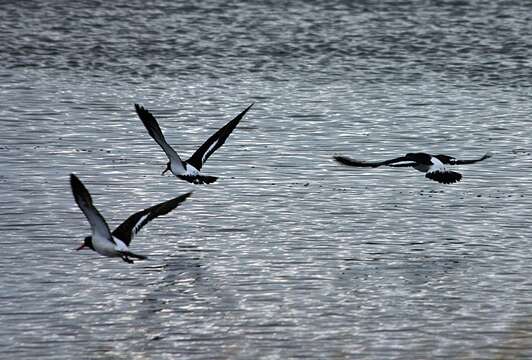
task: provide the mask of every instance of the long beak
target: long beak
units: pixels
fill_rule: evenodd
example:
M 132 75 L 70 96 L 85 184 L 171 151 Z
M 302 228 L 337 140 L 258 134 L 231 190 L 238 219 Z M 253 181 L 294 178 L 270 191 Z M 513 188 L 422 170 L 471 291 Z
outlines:
M 81 250 L 86 247 L 85 243 L 84 245 L 83 243 L 80 247 L 76 248 L 76 252 L 77 251 Z

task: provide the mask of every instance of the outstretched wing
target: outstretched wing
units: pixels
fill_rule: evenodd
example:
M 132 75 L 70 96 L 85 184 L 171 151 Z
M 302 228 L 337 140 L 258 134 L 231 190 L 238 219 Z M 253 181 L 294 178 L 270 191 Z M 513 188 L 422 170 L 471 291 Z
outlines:
M 132 215 L 114 230 L 112 234 L 116 237 L 121 240 L 128 246 L 132 240 L 142 227 L 158 216 L 164 215 L 175 209 L 178 205 L 187 199 L 192 193 L 190 192 L 138 212 Z
M 161 130 L 154 116 L 147 110 L 143 107 L 135 103 L 135 109 L 139 117 L 143 123 L 149 134 L 160 146 L 166 154 L 171 162 L 176 161 L 180 163 L 182 162 L 179 156 L 175 150 L 167 143 Z
M 358 160 L 343 156 L 334 156 L 334 159 L 338 162 L 344 165 L 359 167 L 377 167 L 381 166 L 388 165 L 404 161 L 408 161 L 408 159 L 404 156 L 392 159 L 381 161 L 375 162 L 371 162 Z
M 228 137 L 238 124 L 247 112 L 253 105 L 253 103 L 249 106 L 237 116 L 220 129 L 205 142 L 187 161 L 187 162 L 199 171 L 202 167 L 205 162 L 218 148 L 222 146 Z
M 406 163 L 394 164 L 390 164 L 387 166 L 394 167 L 412 167 L 416 165 L 418 163 L 414 162 L 408 162 Z
M 76 202 L 90 223 L 93 236 L 102 237 L 114 242 L 111 235 L 109 228 L 104 218 L 94 206 L 90 194 L 81 181 L 74 174 L 70 174 L 70 182 L 73 194 Z
M 488 152 L 481 157 L 476 159 L 460 160 L 456 159 L 452 159 L 449 163 L 451 165 L 456 165 L 471 164 L 482 161 L 491 157 L 492 157 L 492 153 Z

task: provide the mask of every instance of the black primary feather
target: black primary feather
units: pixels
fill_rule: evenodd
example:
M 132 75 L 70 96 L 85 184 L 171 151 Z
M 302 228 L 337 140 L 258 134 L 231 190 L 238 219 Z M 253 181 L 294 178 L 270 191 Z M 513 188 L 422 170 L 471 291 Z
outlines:
M 226 140 L 239 123 L 244 116 L 253 105 L 253 103 L 244 110 L 232 120 L 225 125 L 214 134 L 206 140 L 186 162 L 191 165 L 199 171 L 208 158 L 220 147 L 224 144 Z M 211 145 L 216 144 L 213 146 Z
M 372 162 L 353 159 L 345 156 L 334 156 L 334 159 L 338 162 L 344 165 L 352 166 L 357 167 L 377 167 L 391 164 L 404 161 L 411 160 L 405 157 L 404 156 L 392 159 L 381 161 Z
M 127 245 L 129 245 L 135 234 L 144 226 L 156 217 L 167 214 L 174 209 L 189 197 L 193 193 L 189 192 L 172 199 L 138 212 L 129 217 L 113 231 L 112 235 L 122 240 Z M 145 215 L 146 217 L 139 225 L 138 223 Z
M 484 160 L 492 157 L 492 153 L 488 152 L 481 157 L 476 159 L 472 159 L 460 160 L 450 156 L 441 154 L 437 155 L 434 156 L 439 159 L 442 163 L 452 165 L 458 165 L 471 164 L 482 161 Z

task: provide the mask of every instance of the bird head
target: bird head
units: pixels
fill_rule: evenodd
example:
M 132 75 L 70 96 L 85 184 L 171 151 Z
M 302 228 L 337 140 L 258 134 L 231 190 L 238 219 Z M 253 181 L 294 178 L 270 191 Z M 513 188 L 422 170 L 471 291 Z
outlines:
M 76 249 L 77 251 L 81 250 L 85 248 L 89 248 L 93 250 L 94 250 L 92 243 L 92 237 L 90 236 L 86 236 L 88 237 L 85 237 L 84 241 L 81 246 Z

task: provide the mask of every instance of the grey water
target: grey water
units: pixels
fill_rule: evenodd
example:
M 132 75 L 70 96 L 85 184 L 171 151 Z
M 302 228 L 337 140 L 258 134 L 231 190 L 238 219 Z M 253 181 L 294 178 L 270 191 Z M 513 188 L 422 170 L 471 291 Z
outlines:
M 0 359 L 487 359 L 532 358 L 532 119 L 532 5 L 527 1 L 201 1 L 1 1 L 0 6 L 0 298 Z M 88 251 L 74 251 L 91 229 L 73 199 L 67 177 L 75 172 L 89 189 L 96 205 L 113 228 L 134 212 L 193 189 L 193 196 L 175 211 L 149 223 L 132 243 L 131 250 L 151 256 L 132 265 Z M 186 159 L 206 138 L 254 101 L 252 109 L 224 145 L 208 161 L 203 171 L 220 178 L 214 185 L 197 186 L 160 174 L 168 160 L 134 113 L 133 103 L 140 103 L 156 115 L 169 143 Z M 414 151 L 447 154 L 466 159 L 492 152 L 492 159 L 455 168 L 464 175 L 460 184 L 444 185 L 428 180 L 417 170 L 401 168 L 348 168 L 333 162 L 333 154 L 368 160 L 386 159 Z

